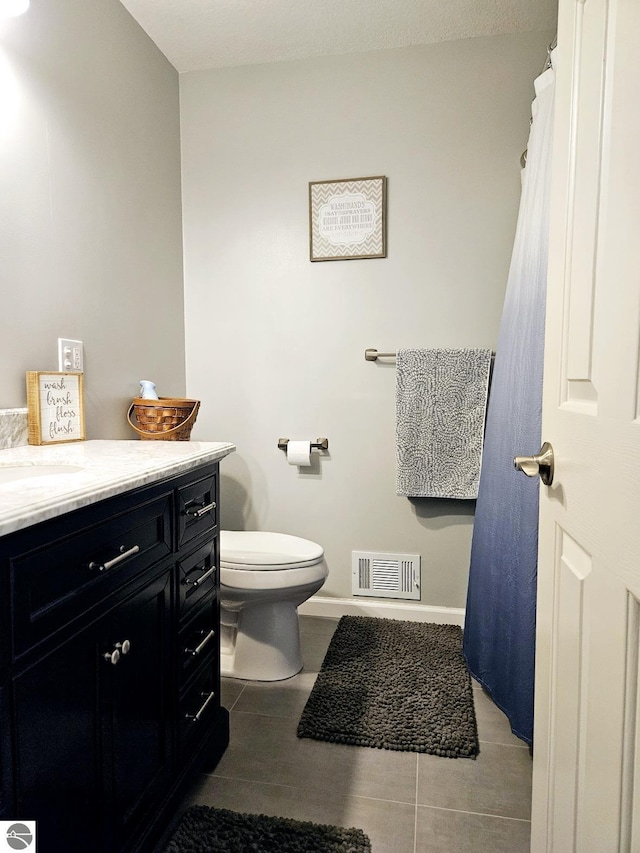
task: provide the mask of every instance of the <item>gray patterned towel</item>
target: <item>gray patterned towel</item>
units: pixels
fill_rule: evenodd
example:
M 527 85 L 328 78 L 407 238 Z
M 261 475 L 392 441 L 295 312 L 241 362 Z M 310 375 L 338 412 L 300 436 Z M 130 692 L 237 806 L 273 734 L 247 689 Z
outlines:
M 486 349 L 402 349 L 397 352 L 396 412 L 397 494 L 411 497 L 426 497 L 472 499 L 477 498 L 482 450 L 484 425 L 491 358 L 491 351 Z

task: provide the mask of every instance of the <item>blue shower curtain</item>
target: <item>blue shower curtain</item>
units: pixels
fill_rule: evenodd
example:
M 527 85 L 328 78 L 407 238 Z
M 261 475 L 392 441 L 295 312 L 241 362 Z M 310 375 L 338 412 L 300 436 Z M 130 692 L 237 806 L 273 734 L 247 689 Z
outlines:
M 474 525 L 464 636 L 464 652 L 471 674 L 482 684 L 509 719 L 513 732 L 531 745 L 533 737 L 533 699 L 539 481 L 514 471 L 513 456 L 537 454 L 541 443 L 541 423 L 544 322 L 548 244 L 548 202 L 555 71 L 550 67 L 536 81 L 526 167 L 524 171 L 520 208 L 497 347 L 488 407 L 481 473 Z

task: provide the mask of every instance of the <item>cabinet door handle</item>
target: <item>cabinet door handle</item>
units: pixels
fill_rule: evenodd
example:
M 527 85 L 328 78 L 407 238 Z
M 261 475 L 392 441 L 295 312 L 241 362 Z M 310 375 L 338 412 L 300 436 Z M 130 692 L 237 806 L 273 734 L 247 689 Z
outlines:
M 216 502 L 212 502 L 205 505 L 194 505 L 189 507 L 185 509 L 185 514 L 190 517 L 195 518 L 199 518 L 203 516 L 216 508 Z
M 193 722 L 198 722 L 208 706 L 212 702 L 215 697 L 215 693 L 216 692 L 212 691 L 208 694 L 202 692 L 201 696 L 206 698 L 204 702 L 198 711 L 195 715 L 186 713 L 184 718 Z
M 187 647 L 184 651 L 186 655 L 195 656 L 199 655 L 206 646 L 216 635 L 215 629 L 211 629 L 206 635 L 199 644 L 193 649 Z
M 89 563 L 89 569 L 101 572 L 106 571 L 137 553 L 140 551 L 140 547 L 136 544 L 127 550 L 125 545 L 120 546 L 120 551 L 119 555 L 110 560 L 103 563 L 95 562 L 93 561 Z
M 118 664 L 121 658 L 121 656 L 129 654 L 131 647 L 131 642 L 126 638 L 124 641 L 115 643 L 112 651 L 104 653 L 102 656 L 104 660 L 114 665 Z
M 210 576 L 216 571 L 216 567 L 213 566 L 201 576 L 193 580 L 191 580 L 188 576 L 182 579 L 182 583 L 185 585 L 192 586 L 196 588 L 206 580 Z

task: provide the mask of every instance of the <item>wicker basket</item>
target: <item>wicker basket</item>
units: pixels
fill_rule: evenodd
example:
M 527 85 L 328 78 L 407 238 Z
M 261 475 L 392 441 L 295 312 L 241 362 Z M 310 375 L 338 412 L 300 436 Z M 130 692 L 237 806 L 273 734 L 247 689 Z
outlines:
M 130 425 L 143 440 L 169 440 L 188 441 L 199 410 L 200 401 L 187 399 L 173 398 L 161 398 L 157 400 L 134 398 L 127 414 L 127 418 Z M 134 412 L 136 422 L 131 421 Z

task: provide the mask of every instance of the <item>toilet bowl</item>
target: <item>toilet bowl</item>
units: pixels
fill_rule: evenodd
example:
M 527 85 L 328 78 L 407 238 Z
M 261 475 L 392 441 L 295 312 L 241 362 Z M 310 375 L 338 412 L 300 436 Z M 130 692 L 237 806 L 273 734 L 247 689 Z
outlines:
M 303 666 L 300 643 L 297 607 L 321 588 L 328 574 L 323 548 L 314 542 L 286 534 L 255 531 L 224 531 L 220 533 L 221 676 L 250 680 L 273 681 L 289 678 L 301 670 Z

